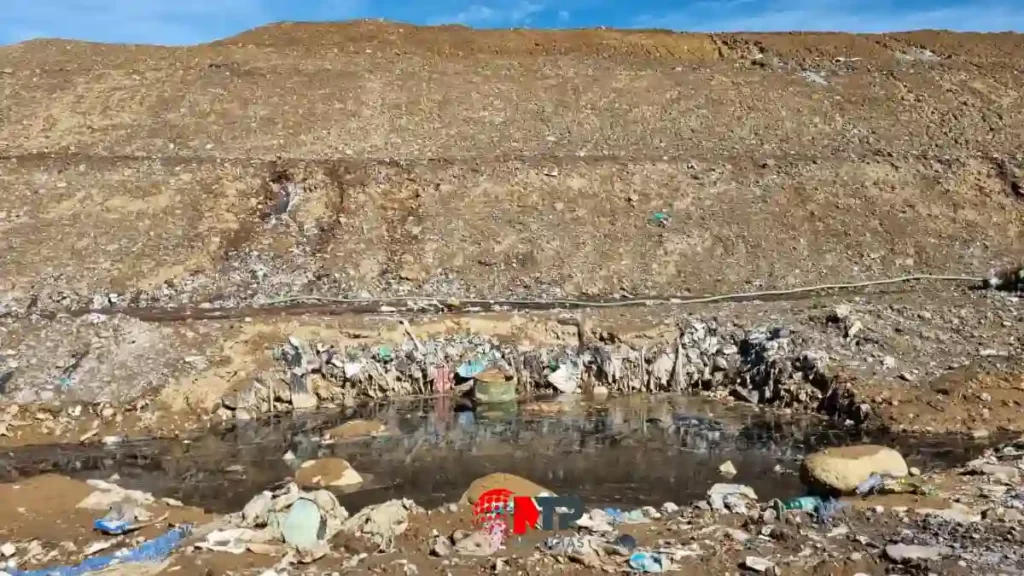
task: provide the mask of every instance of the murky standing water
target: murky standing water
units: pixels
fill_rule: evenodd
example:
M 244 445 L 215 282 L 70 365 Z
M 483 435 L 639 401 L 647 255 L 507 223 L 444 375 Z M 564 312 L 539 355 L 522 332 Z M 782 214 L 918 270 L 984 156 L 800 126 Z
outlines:
M 141 440 L 113 446 L 68 444 L 18 448 L 0 456 L 0 482 L 52 471 L 80 478 L 107 478 L 117 473 L 119 485 L 175 498 L 213 512 L 236 512 L 257 492 L 287 480 L 302 461 L 325 456 L 343 457 L 368 480 L 354 491 L 338 494 L 343 505 L 352 509 L 398 497 L 409 497 L 425 508 L 456 500 L 475 478 L 498 471 L 520 475 L 558 492 L 578 495 L 589 505 L 658 505 L 667 501 L 686 503 L 702 497 L 713 482 L 729 481 L 751 485 L 762 499 L 798 495 L 802 489 L 794 473 L 797 460 L 812 449 L 868 441 L 897 446 L 912 464 L 927 469 L 962 462 L 984 447 L 960 438 L 873 437 L 853 429 L 830 426 L 817 419 L 784 419 L 749 410 L 725 408 L 718 404 L 685 397 L 657 396 L 590 404 L 578 400 L 512 404 L 474 410 L 457 410 L 451 398 L 358 407 L 342 413 L 273 418 L 225 425 L 188 440 Z M 384 423 L 387 435 L 330 443 L 321 442 L 322 432 L 351 419 L 371 419 Z M 739 474 L 725 481 L 717 468 L 729 459 Z M 283 457 L 289 450 L 296 458 L 289 463 Z

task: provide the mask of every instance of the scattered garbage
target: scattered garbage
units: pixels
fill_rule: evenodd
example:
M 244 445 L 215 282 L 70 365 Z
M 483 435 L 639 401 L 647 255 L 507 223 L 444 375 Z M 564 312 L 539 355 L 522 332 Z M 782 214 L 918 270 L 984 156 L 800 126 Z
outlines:
M 780 518 L 788 511 L 813 512 L 819 508 L 822 504 L 822 498 L 815 496 L 805 496 L 788 499 L 784 501 L 775 499 L 772 503 Z
M 574 362 L 568 362 L 559 366 L 558 369 L 547 376 L 547 381 L 560 392 L 566 394 L 570 394 L 576 392 L 579 388 L 581 376 L 580 366 Z
M 719 470 L 720 474 L 726 478 L 731 478 L 735 476 L 738 472 L 734 465 L 731 461 L 727 461 L 719 466 Z
M 667 227 L 671 222 L 671 216 L 667 212 L 663 212 L 659 211 L 651 214 L 648 219 L 648 223 L 655 226 L 662 227 Z
M 898 543 L 887 545 L 884 550 L 886 557 L 895 562 L 900 563 L 906 563 L 925 560 L 937 560 L 953 552 L 949 547 L 943 546 L 910 545 Z
M 743 567 L 758 573 L 766 573 L 770 571 L 777 571 L 776 565 L 766 559 L 754 556 L 746 556 L 743 562 Z
M 757 496 L 753 489 L 744 485 L 719 483 L 712 486 L 708 492 L 708 500 L 713 510 L 720 513 L 729 512 L 744 515 L 748 513 L 749 506 L 757 502 Z
M 414 502 L 408 499 L 396 499 L 378 505 L 367 507 L 347 520 L 341 527 L 343 531 L 360 535 L 369 539 L 382 550 L 390 550 L 394 542 L 394 538 L 405 531 L 408 526 L 410 514 L 417 513 L 422 511 Z
M 7 392 L 9 383 L 12 381 L 15 375 L 16 371 L 15 369 L 10 369 L 6 370 L 0 371 L 0 396 L 4 396 Z
M 155 498 L 150 494 L 136 490 L 128 490 L 106 481 L 95 479 L 86 480 L 88 485 L 97 490 L 77 504 L 78 508 L 107 512 L 116 505 L 126 503 L 142 506 L 155 504 Z
M 326 489 L 303 493 L 294 482 L 273 493 L 264 492 L 256 496 L 239 512 L 228 517 L 224 527 L 210 531 L 198 546 L 202 548 L 239 554 L 246 550 L 267 554 L 291 551 L 299 562 L 308 563 L 320 558 L 329 551 L 328 541 L 342 529 L 342 524 L 348 517 L 348 513 L 338 502 L 335 496 Z
M 665 572 L 671 569 L 671 562 L 665 555 L 646 552 L 634 552 L 629 559 L 629 566 L 634 570 L 643 573 L 660 573 Z
M 611 544 L 615 547 L 625 552 L 632 552 L 637 546 L 637 542 L 635 538 L 628 534 L 620 534 Z
M 491 359 L 484 357 L 479 357 L 462 364 L 457 368 L 456 372 L 461 379 L 470 380 L 480 373 L 487 369 Z
M 935 491 L 921 482 L 900 477 L 893 477 L 875 473 L 856 487 L 856 494 L 863 496 L 874 494 L 908 494 L 927 495 L 931 494 Z
M 349 404 L 360 398 L 374 399 L 422 394 L 474 394 L 481 403 L 512 400 L 513 396 L 548 389 L 564 394 L 577 394 L 584 379 L 606 392 L 673 391 L 698 388 L 730 390 L 734 397 L 754 403 L 818 403 L 830 388 L 826 356 L 816 351 L 796 349 L 786 327 L 760 328 L 745 331 L 719 326 L 716 321 L 693 319 L 680 328 L 678 339 L 640 350 L 621 343 L 590 341 L 587 345 L 521 348 L 479 335 L 455 335 L 421 341 L 409 338 L 400 346 L 335 346 L 325 343 L 309 343 L 293 336 L 274 353 L 287 370 L 260 372 L 250 386 L 223 396 L 220 403 L 228 418 L 232 412 L 249 418 L 252 414 L 310 408 L 322 402 Z
M 94 522 L 94 528 L 105 534 L 112 535 L 121 535 L 136 531 L 144 527 L 161 521 L 167 518 L 167 513 L 156 519 L 146 510 L 131 503 L 122 501 L 114 503 L 104 517 Z
M 158 561 L 167 558 L 171 553 L 192 531 L 192 525 L 181 525 L 158 537 L 143 543 L 136 547 L 119 554 L 89 557 L 77 565 L 48 568 L 37 570 L 6 570 L 12 576 L 80 576 L 101 570 L 117 564 L 141 563 Z
M 778 518 L 784 518 L 787 512 L 801 512 L 812 513 L 822 522 L 830 520 L 833 516 L 848 504 L 835 498 L 822 498 L 814 495 L 793 498 L 786 500 L 773 500 L 769 505 Z
M 624 512 L 616 508 L 605 508 L 602 512 L 616 524 L 636 524 L 649 522 L 649 518 L 645 515 L 643 511 L 639 509 L 635 509 L 628 512 Z
M 990 275 L 987 283 L 990 288 L 1010 292 L 1024 292 L 1024 266 L 1010 267 L 995 271 Z

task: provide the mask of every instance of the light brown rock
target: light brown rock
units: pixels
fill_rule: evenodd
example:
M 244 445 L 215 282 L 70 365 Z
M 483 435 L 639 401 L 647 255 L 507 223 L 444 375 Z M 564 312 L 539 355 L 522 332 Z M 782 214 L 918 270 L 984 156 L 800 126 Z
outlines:
M 386 427 L 380 422 L 364 420 L 351 420 L 333 428 L 324 433 L 332 438 L 344 440 L 369 436 L 382 432 Z
M 805 485 L 813 489 L 844 493 L 853 493 L 859 484 L 875 473 L 896 477 L 905 477 L 909 473 L 907 465 L 900 453 L 888 447 L 873 445 L 858 445 L 828 449 L 809 455 L 801 465 L 800 476 Z
M 551 491 L 527 479 L 511 474 L 498 472 L 482 477 L 474 481 L 462 496 L 461 502 L 475 505 L 481 494 L 489 490 L 496 489 L 506 489 L 518 496 L 538 496 L 544 493 L 553 494 Z
M 296 473 L 295 481 L 299 486 L 308 487 L 327 487 L 334 486 L 339 487 L 356 485 L 362 483 L 363 479 L 353 467 L 345 460 L 338 458 L 324 458 L 305 462 Z

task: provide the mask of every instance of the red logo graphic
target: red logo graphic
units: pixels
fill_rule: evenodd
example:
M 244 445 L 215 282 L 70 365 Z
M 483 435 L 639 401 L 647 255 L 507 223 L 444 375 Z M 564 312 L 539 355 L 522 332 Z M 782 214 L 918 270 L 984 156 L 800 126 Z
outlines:
M 540 519 L 540 512 L 535 501 L 531 498 L 526 496 L 516 496 L 508 489 L 492 489 L 482 493 L 473 508 L 474 525 L 492 533 L 499 532 L 503 533 L 509 530 L 509 517 L 511 517 L 511 533 L 518 535 L 524 534 L 530 529 L 536 527 Z

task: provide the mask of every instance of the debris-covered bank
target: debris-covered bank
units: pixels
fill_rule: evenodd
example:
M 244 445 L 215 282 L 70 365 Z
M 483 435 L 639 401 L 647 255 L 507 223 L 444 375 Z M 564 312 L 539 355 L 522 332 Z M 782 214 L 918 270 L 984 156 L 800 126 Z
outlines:
M 457 316 L 408 315 L 408 326 L 397 313 L 368 316 L 277 316 L 201 321 L 145 321 L 118 315 L 0 320 L 4 331 L 0 355 L 0 396 L 7 435 L 17 438 L 42 425 L 46 434 L 76 439 L 86 435 L 98 438 L 141 426 L 152 433 L 166 433 L 168 418 L 201 421 L 206 412 L 232 419 L 416 395 L 450 394 L 491 402 L 534 393 L 589 394 L 671 391 L 693 392 L 717 399 L 837 414 L 854 421 L 873 421 L 926 431 L 1019 429 L 1014 403 L 1024 401 L 1024 394 L 1014 383 L 1021 370 L 1020 299 L 1010 292 L 965 292 L 951 293 L 884 293 L 862 298 L 833 297 L 782 302 L 753 302 L 704 305 L 691 310 L 662 306 L 567 313 L 491 314 Z
M 822 404 L 826 394 L 835 393 L 826 353 L 802 348 L 802 340 L 783 327 L 761 328 L 745 332 L 736 328 L 721 330 L 715 321 L 690 320 L 682 327 L 674 341 L 656 342 L 644 347 L 582 339 L 583 345 L 526 348 L 477 335 L 447 337 L 422 341 L 412 336 L 399 346 L 359 346 L 337 347 L 325 342 L 307 342 L 294 337 L 275 351 L 284 368 L 221 400 L 227 409 L 266 412 L 277 409 L 314 408 L 320 402 L 351 403 L 367 397 L 375 399 L 464 392 L 480 404 L 543 393 L 574 394 L 615 394 L 698 391 L 721 397 L 730 395 L 748 402 L 786 407 Z
M 793 574 L 944 574 L 1015 573 L 1024 568 L 1021 482 L 1024 451 L 1019 440 L 994 449 L 956 469 L 926 472 L 907 466 L 900 454 L 884 446 L 856 445 L 810 455 L 799 472 L 810 483 L 783 498 L 767 498 L 749 486 L 731 481 L 729 473 L 708 482 L 702 496 L 692 501 L 645 506 L 587 501 L 575 520 L 552 531 L 537 530 L 539 518 L 524 535 L 513 534 L 506 510 L 512 495 L 534 499 L 557 494 L 542 483 L 507 473 L 491 473 L 466 484 L 460 498 L 427 511 L 408 498 L 383 499 L 357 509 L 346 509 L 332 490 L 334 477 L 324 473 L 318 489 L 289 482 L 256 491 L 244 506 L 226 515 L 210 515 L 177 500 L 118 486 L 122 479 L 82 482 L 51 474 L 0 487 L 0 509 L 8 519 L 0 529 L 0 572 L 15 576 L 58 574 L 90 574 L 117 564 L 130 574 L 231 573 L 259 576 L 337 573 L 415 574 L 473 572 L 551 574 L 601 571 Z M 22 496 L 17 503 L 8 498 L 16 489 Z M 56 514 L 72 520 L 52 523 Z

